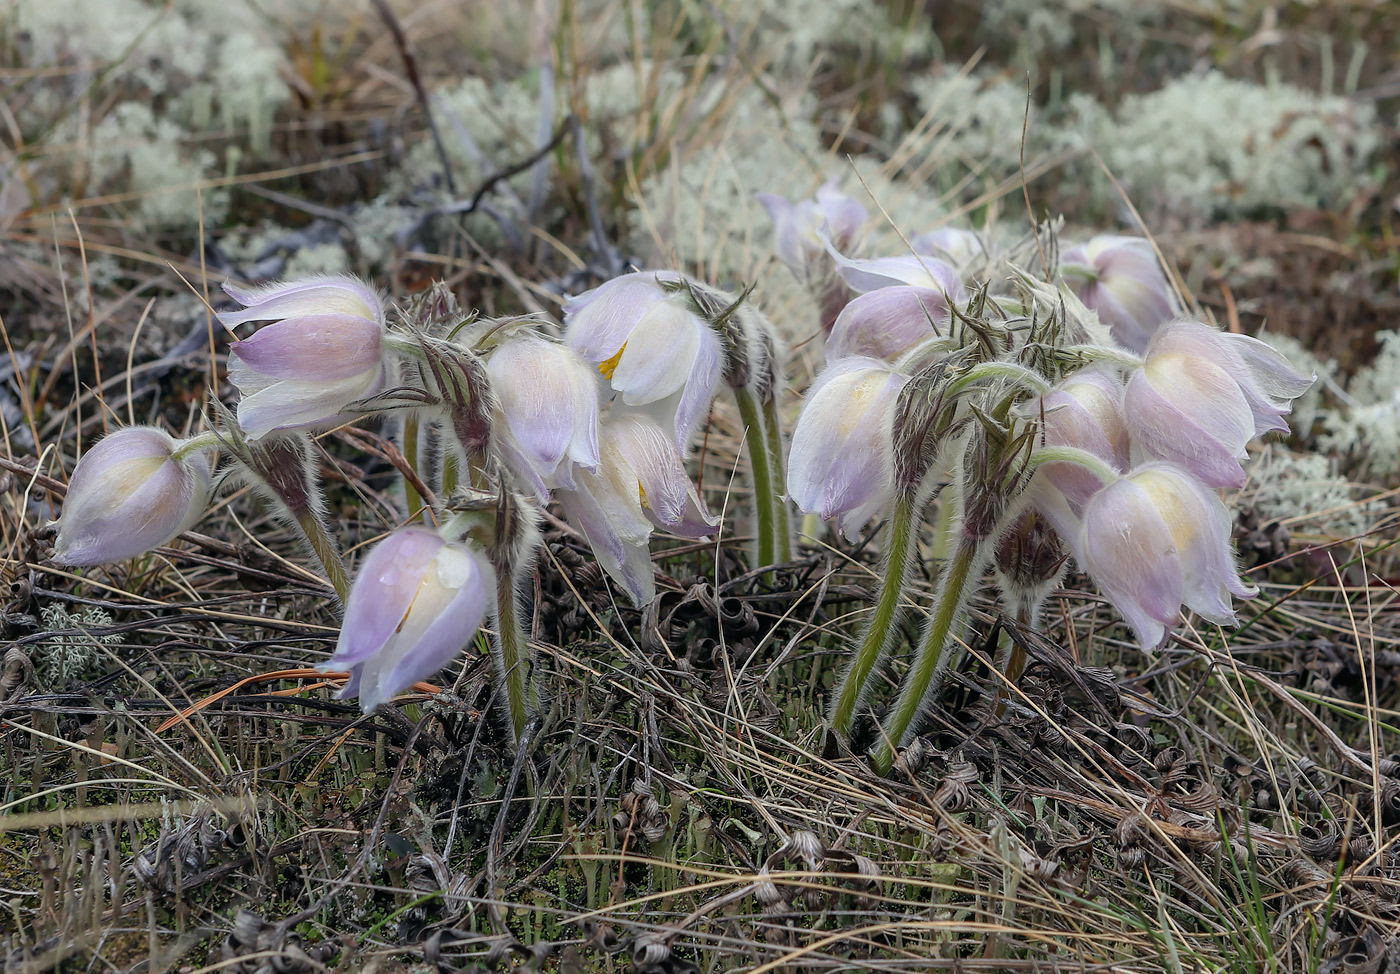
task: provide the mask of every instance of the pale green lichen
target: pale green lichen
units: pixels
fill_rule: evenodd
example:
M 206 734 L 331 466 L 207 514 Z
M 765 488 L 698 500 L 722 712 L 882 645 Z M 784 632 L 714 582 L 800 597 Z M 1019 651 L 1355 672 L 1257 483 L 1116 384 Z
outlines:
M 1154 93 L 1126 98 L 1110 121 L 1100 117 L 1096 130 L 1081 122 L 1110 170 L 1140 209 L 1149 205 L 1206 216 L 1236 215 L 1263 207 L 1338 207 L 1366 181 L 1371 163 L 1383 140 L 1373 106 L 1341 97 L 1323 96 L 1287 84 L 1261 85 L 1212 72 L 1175 79 Z M 1102 193 L 1110 193 L 1106 177 L 1098 176 Z
M 64 66 L 64 70 L 40 75 L 16 109 L 15 121 L 27 135 L 66 148 L 44 158 L 50 171 L 32 183 L 43 192 L 31 204 L 57 204 L 59 194 L 76 185 L 89 197 L 110 196 L 140 224 L 188 228 L 201 216 L 193 188 L 223 174 L 225 159 L 200 144 L 199 133 L 216 126 L 224 137 L 243 139 L 255 153 L 267 151 L 273 117 L 290 98 L 285 60 L 278 42 L 267 34 L 266 21 L 252 4 L 214 0 L 75 0 L 65 3 L 16 0 L 0 30 L 16 43 L 28 67 Z M 205 223 L 222 220 L 228 197 L 221 191 L 206 191 L 202 202 Z M 89 114 L 95 106 L 105 110 L 98 118 Z
M 113 619 L 105 610 L 94 606 L 83 607 L 80 611 L 72 613 L 62 604 L 52 603 L 40 609 L 41 620 L 49 630 L 76 630 L 78 632 L 51 636 L 38 644 L 33 656 L 37 671 L 52 685 L 61 686 L 82 676 L 102 658 L 101 646 L 121 642 L 121 636 L 117 634 L 96 635 L 88 631 L 112 626 Z
M 1030 168 L 1049 147 L 1045 138 L 1047 127 L 1039 123 L 1037 106 L 1028 103 L 1026 83 L 1005 77 L 988 77 L 951 71 L 946 72 L 910 82 L 927 124 L 920 158 L 929 158 L 929 168 L 949 170 L 955 179 L 970 171 L 1000 181 L 1018 173 L 1022 164 L 1023 130 L 1027 137 L 1025 157 Z
M 206 225 L 220 221 L 227 209 L 228 192 L 221 189 L 201 189 L 216 161 L 212 151 L 190 147 L 186 133 L 172 121 L 156 116 L 148 105 L 135 101 L 119 103 L 91 132 L 88 162 L 91 176 L 90 191 L 133 196 L 134 216 L 145 225 L 189 226 L 202 214 Z
M 1336 473 L 1334 462 L 1319 454 L 1295 454 L 1277 444 L 1268 444 L 1253 474 L 1257 485 L 1249 500 L 1262 522 L 1282 521 L 1293 531 L 1304 530 L 1338 536 L 1351 536 L 1365 533 L 1383 513 L 1383 503 L 1364 499 L 1365 490 Z
M 1375 360 L 1355 376 L 1347 388 L 1348 403 L 1321 415 L 1325 433 L 1319 439 L 1319 446 L 1348 459 L 1360 474 L 1391 482 L 1400 472 L 1400 332 L 1388 331 L 1377 334 L 1381 349 Z

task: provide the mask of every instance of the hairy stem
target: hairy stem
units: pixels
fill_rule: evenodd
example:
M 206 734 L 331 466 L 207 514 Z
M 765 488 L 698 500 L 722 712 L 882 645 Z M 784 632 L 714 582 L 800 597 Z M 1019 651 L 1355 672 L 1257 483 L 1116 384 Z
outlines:
M 915 661 L 903 684 L 898 698 L 883 727 L 884 739 L 873 755 L 872 762 L 878 774 L 887 774 L 892 766 L 895 746 L 903 744 L 916 717 L 926 704 L 930 687 L 956 620 L 964 608 L 975 567 L 981 564 L 982 543 L 964 535 L 941 575 L 933 614 L 928 621 L 915 656 Z
M 409 468 L 419 471 L 420 447 L 420 425 L 418 417 L 410 413 L 403 421 L 402 450 Z M 411 518 L 424 507 L 423 499 L 410 479 L 404 478 L 405 496 L 408 516 Z
M 777 395 L 771 395 L 763 404 L 766 440 L 774 491 L 772 499 L 776 515 L 776 547 L 775 554 L 777 563 L 786 563 L 792 560 L 792 533 L 790 504 L 782 495 L 786 489 L 786 474 L 782 424 L 777 405 Z
M 313 553 L 320 562 L 327 577 L 342 603 L 346 603 L 350 590 L 350 579 L 343 560 L 333 538 L 328 534 L 324 526 L 313 512 L 305 511 L 295 514 L 295 521 L 306 539 Z
M 516 600 L 516 580 L 513 572 L 498 569 L 498 580 L 496 592 L 496 655 L 497 679 L 504 687 L 512 739 L 519 739 L 531 715 L 537 708 L 538 696 L 533 677 L 534 668 L 527 639 L 521 627 Z
M 752 393 L 746 388 L 736 387 L 734 393 L 745 428 L 745 445 L 749 460 L 756 513 L 758 541 L 758 568 L 775 564 L 775 499 L 763 422 L 758 405 Z
M 840 680 L 838 693 L 830 714 L 831 727 L 837 734 L 848 735 L 857 709 L 866 695 L 868 679 L 876 664 L 891 651 L 899 633 L 896 621 L 914 546 L 916 507 L 913 497 L 905 495 L 896 501 L 892 517 L 887 556 L 875 608 L 856 654 Z

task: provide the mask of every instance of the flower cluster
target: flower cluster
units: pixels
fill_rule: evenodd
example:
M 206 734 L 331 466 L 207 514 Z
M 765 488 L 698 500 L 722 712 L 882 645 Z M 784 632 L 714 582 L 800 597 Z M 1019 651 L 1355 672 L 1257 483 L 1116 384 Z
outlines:
M 55 558 L 73 565 L 92 565 L 127 559 L 171 540 L 201 515 L 210 499 L 214 451 L 228 455 L 223 474 L 249 484 L 301 533 L 346 604 L 344 627 L 326 671 L 349 671 L 341 697 L 357 696 L 367 712 L 442 668 L 466 647 L 489 616 L 493 622 L 497 667 L 516 734 L 532 708 L 529 649 L 516 616 L 516 602 L 540 541 L 536 525 L 543 506 L 555 498 L 632 601 L 644 606 L 656 593 L 648 543 L 654 530 L 696 539 L 717 527 L 684 469 L 685 451 L 725 379 L 739 396 L 776 391 L 776 346 L 766 322 L 736 299 L 671 272 L 626 274 L 567 303 L 564 341 L 550 337 L 547 322 L 530 318 L 488 322 L 459 312 L 447 291 L 434 288 L 393 317 L 374 289 L 353 278 L 323 277 L 253 289 L 230 283 L 224 289 L 241 307 L 219 315 L 230 330 L 252 321 L 267 323 L 230 347 L 229 378 L 241 394 L 234 413 L 215 402 L 217 428 L 182 442 L 148 426 L 114 432 L 81 459 L 58 528 Z M 388 415 L 417 483 L 431 484 L 431 497 L 405 482 L 409 520 L 422 514 L 435 528 L 407 523 L 372 547 L 351 584 L 325 517 L 311 434 L 375 413 Z
M 858 258 L 846 257 L 826 238 L 830 258 L 856 296 L 838 313 L 826 343 L 828 365 L 810 389 L 794 430 L 787 487 L 801 511 L 836 521 L 849 537 L 872 517 L 890 518 L 886 565 L 871 622 L 832 703 L 832 726 L 844 735 L 866 695 L 874 668 L 892 650 L 921 511 L 943 490 L 944 562 L 936 602 L 900 697 L 885 721 L 886 740 L 901 743 L 934 687 L 933 678 L 974 579 L 992 558 L 1009 603 L 1030 622 L 1070 555 L 1094 579 L 1147 648 L 1162 644 L 1186 607 L 1216 624 L 1234 623 L 1233 598 L 1256 594 L 1235 572 L 1230 515 L 1212 489 L 1244 485 L 1246 444 L 1268 431 L 1288 429 L 1282 417 L 1311 382 L 1262 341 L 1181 317 L 1179 303 L 1147 240 L 1104 236 L 1066 250 L 1050 285 L 1019 270 L 1018 261 L 1054 252 L 1053 238 L 1034 240 L 1000 258 L 1011 293 L 995 294 L 985 277 L 998 262 L 991 248 L 972 232 L 947 229 L 915 238 L 912 254 Z M 876 764 L 889 765 L 887 745 Z
M 512 732 L 520 736 L 539 703 L 533 656 L 520 621 L 545 506 L 556 502 L 633 605 L 654 601 L 653 535 L 705 538 L 719 527 L 686 470 L 687 455 L 722 389 L 732 395 L 743 429 L 760 568 L 791 561 L 787 500 L 852 537 L 874 518 L 887 519 L 886 566 L 869 626 L 833 701 L 831 725 L 844 735 L 898 637 L 925 509 L 939 499 L 939 584 L 913 664 L 885 721 L 882 767 L 929 699 L 943 654 L 980 571 L 991 563 L 1021 621 L 1030 622 L 1070 556 L 1096 581 L 1146 647 L 1162 644 L 1186 607 L 1216 624 L 1234 621 L 1232 599 L 1254 594 L 1235 572 L 1228 511 L 1214 491 L 1243 485 L 1247 443 L 1275 429 L 1309 382 L 1267 344 L 1187 319 L 1149 244 L 1131 237 L 1100 237 L 1066 250 L 1054 272 L 1035 277 L 1019 268 L 1057 252 L 1052 231 L 1007 247 L 967 230 L 944 228 L 913 238 L 911 252 L 882 256 L 859 252 L 865 209 L 826 184 L 812 201 L 764 200 L 776 223 L 778 255 L 822 300 L 826 366 L 809 389 L 787 450 L 780 408 L 784 357 L 773 327 L 748 300 L 667 270 L 626 273 L 564 303 L 562 333 L 542 316 L 491 320 L 463 313 L 440 285 L 392 311 L 369 285 L 349 277 L 323 277 L 256 288 L 225 285 L 237 307 L 219 315 L 228 329 L 263 323 L 229 347 L 229 378 L 241 395 L 233 409 L 214 401 L 212 429 L 181 440 L 148 426 L 121 430 L 100 441 L 77 465 L 58 527 L 55 558 L 77 566 L 124 560 L 169 542 L 198 519 L 219 482 L 235 479 L 252 487 L 303 539 L 345 604 L 344 628 L 325 671 L 346 673 L 342 694 L 370 710 L 445 667 L 489 624 L 496 674 Z M 403 474 L 404 522 L 367 551 L 352 582 L 327 518 L 313 435 L 374 415 L 385 418 Z

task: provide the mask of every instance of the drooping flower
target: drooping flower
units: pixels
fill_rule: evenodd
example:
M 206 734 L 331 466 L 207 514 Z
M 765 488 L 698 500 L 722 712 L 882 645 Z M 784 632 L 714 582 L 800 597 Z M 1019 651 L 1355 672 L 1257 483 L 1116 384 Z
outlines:
M 574 350 L 525 331 L 507 339 L 492 352 L 486 364 L 502 423 L 498 444 L 512 470 L 543 499 L 552 487 L 574 488 L 574 466 L 593 471 L 599 463 L 598 422 L 600 403 L 598 374 Z
M 337 695 L 337 700 L 358 696 L 362 710 L 367 713 L 419 681 L 425 680 L 452 661 L 471 641 L 495 597 L 495 578 L 486 556 L 463 544 L 451 543 L 426 528 L 407 527 L 390 534 L 370 552 L 352 585 L 335 654 L 318 668 L 324 671 L 350 670 L 350 679 Z
M 888 364 L 872 358 L 849 357 L 835 361 L 825 369 L 810 389 L 792 437 L 788 471 L 788 493 L 802 511 L 827 519 L 839 517 L 841 530 L 850 538 L 869 519 L 894 499 L 893 416 L 900 392 L 909 377 L 893 370 Z
M 636 272 L 613 279 L 565 304 L 566 343 L 594 365 L 627 407 L 640 407 L 662 427 L 672 431 L 677 448 L 683 450 L 711 404 L 720 382 L 724 351 L 714 329 L 695 313 L 688 294 L 665 287 L 684 280 L 676 271 Z
M 1149 347 L 1149 356 L 1188 355 L 1220 362 L 1236 381 L 1250 408 L 1255 437 L 1271 431 L 1288 432 L 1290 427 L 1284 418 L 1291 410 L 1291 403 L 1311 386 L 1315 378 L 1298 372 L 1282 353 L 1260 340 L 1246 335 L 1224 332 L 1199 322 L 1183 321 L 1174 323 L 1162 330 Z
M 1123 383 L 1115 373 L 1094 369 L 1086 369 L 1069 375 L 1048 393 L 1023 407 L 1025 415 L 1039 421 L 1041 441 L 1047 446 L 1064 446 L 1083 450 L 1097 457 L 1119 472 L 1125 471 L 1130 463 L 1129 438 L 1123 415 Z M 1078 508 L 1105 485 L 1099 476 L 1082 466 L 1067 462 L 1050 462 L 1036 471 Z
M 636 605 L 646 605 L 655 597 L 655 585 L 648 542 L 655 527 L 683 537 L 700 538 L 712 533 L 719 520 L 707 513 L 684 469 L 679 452 L 666 432 L 644 416 L 623 414 L 609 419 L 600 429 L 600 462 L 596 472 L 579 471 L 574 489 L 556 492 L 569 520 L 581 529 L 602 566 L 624 589 Z
M 1096 236 L 1085 244 L 1070 248 L 1062 254 L 1060 270 L 1065 280 L 1088 308 L 1097 311 L 1102 321 L 1109 326 L 1114 340 L 1130 350 L 1141 353 L 1157 330 L 1181 312 L 1174 291 L 1162 269 L 1150 242 L 1144 238 L 1110 235 Z
M 108 434 L 83 456 L 73 473 L 58 526 L 54 557 L 60 563 L 79 566 L 103 564 L 128 559 L 165 544 L 194 524 L 203 514 L 210 498 L 210 465 L 202 449 L 175 456 L 179 441 L 154 427 L 130 427 Z
M 829 361 L 850 356 L 864 356 L 892 363 L 912 347 L 945 329 L 951 318 L 947 295 L 944 291 L 907 285 L 897 285 L 878 289 L 858 296 L 849 302 L 838 316 L 827 341 L 826 352 Z
M 229 379 L 243 393 L 237 408 L 239 426 L 254 440 L 277 429 L 322 425 L 338 420 L 350 404 L 378 392 L 386 383 L 387 369 L 382 342 L 385 328 L 384 308 L 373 289 L 351 277 L 327 277 L 249 289 L 227 282 L 224 289 L 246 308 L 218 315 L 223 324 L 231 328 L 248 321 L 272 321 L 249 338 L 230 345 Z
M 1129 377 L 1124 399 L 1126 423 L 1134 439 L 1153 457 L 1179 463 L 1210 487 L 1241 487 L 1246 475 L 1239 461 L 1246 456 L 1245 445 L 1264 431 L 1288 429 L 1281 417 L 1289 411 L 1290 401 L 1309 386 L 1312 380 L 1294 371 L 1281 354 L 1259 341 L 1242 336 L 1227 335 L 1198 322 L 1175 322 L 1159 331 L 1147 348 L 1144 364 Z
M 856 200 L 840 192 L 836 180 L 830 180 L 820 187 L 813 198 L 794 203 L 781 196 L 761 192 L 757 197 L 767 210 L 774 223 L 775 250 L 779 258 L 799 281 L 806 283 L 818 283 L 830 273 L 820 232 L 824 230 L 836 247 L 844 251 L 854 244 L 868 216 L 866 208 Z
M 1258 593 L 1237 576 L 1231 545 L 1231 518 L 1220 500 L 1183 468 L 1167 463 L 1150 463 L 1101 489 L 1085 506 L 1079 534 L 1074 545 L 1077 560 L 1124 617 L 1145 648 L 1163 644 L 1168 630 L 1178 622 L 1183 603 L 1210 621 L 1223 625 L 1235 623 L 1231 594 L 1246 599 Z

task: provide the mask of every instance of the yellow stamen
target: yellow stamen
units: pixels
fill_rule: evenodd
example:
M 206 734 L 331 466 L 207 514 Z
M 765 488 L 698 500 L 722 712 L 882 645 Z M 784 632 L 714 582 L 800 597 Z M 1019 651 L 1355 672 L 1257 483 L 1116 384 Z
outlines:
M 643 509 L 647 510 L 651 509 L 645 489 L 640 483 L 638 484 L 639 500 Z
M 598 368 L 600 373 L 604 379 L 611 380 L 615 371 L 626 348 L 626 343 L 624 343 L 615 354 L 604 362 L 599 363 Z

